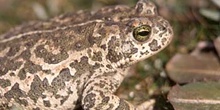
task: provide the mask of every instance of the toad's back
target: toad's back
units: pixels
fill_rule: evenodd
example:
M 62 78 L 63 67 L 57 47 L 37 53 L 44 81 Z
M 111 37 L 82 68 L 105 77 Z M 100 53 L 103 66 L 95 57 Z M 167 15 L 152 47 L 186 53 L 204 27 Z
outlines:
M 1 36 L 0 37 L 0 108 L 7 109 L 17 107 L 25 109 L 71 109 L 75 108 L 79 105 L 85 109 L 118 109 L 127 108 L 134 109 L 134 106 L 112 94 L 119 86 L 126 74 L 123 71 L 130 65 L 136 62 L 144 59 L 155 54 L 168 45 L 172 37 L 172 30 L 168 22 L 155 13 L 155 6 L 150 2 L 146 0 L 140 0 L 137 4 L 135 8 L 130 8 L 126 6 L 119 6 L 102 8 L 95 13 L 83 12 L 71 13 L 56 17 L 46 22 L 31 22 L 18 27 Z

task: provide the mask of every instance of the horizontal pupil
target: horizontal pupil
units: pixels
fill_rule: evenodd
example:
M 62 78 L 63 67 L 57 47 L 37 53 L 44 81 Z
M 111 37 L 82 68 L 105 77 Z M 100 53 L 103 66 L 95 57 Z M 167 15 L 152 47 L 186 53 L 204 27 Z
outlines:
M 139 34 L 137 35 L 143 36 L 147 36 L 149 33 L 149 31 L 142 31 L 137 33 Z

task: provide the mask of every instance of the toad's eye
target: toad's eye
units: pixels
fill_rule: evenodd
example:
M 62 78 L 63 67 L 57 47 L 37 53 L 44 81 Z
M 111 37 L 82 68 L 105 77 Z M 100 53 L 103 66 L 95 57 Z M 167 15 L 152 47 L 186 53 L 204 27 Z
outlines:
M 149 39 L 151 31 L 151 27 L 148 25 L 141 25 L 141 26 L 134 28 L 133 32 L 133 36 L 135 39 L 136 40 L 140 42 L 143 42 Z

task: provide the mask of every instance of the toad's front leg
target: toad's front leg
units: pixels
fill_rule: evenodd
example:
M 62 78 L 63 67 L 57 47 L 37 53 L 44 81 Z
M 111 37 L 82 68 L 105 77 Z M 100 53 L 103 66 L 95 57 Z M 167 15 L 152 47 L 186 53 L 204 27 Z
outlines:
M 111 77 L 106 77 L 99 77 L 89 80 L 87 84 L 86 84 L 83 92 L 82 105 L 85 110 L 135 110 L 135 108 L 133 105 L 126 101 L 113 94 L 120 84 L 121 83 L 117 80 Z

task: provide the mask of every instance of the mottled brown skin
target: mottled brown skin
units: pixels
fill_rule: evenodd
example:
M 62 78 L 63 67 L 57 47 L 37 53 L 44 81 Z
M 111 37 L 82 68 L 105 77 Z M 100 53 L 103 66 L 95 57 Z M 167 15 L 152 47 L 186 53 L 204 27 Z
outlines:
M 153 55 L 157 53 L 167 46 L 171 40 L 173 35 L 172 28 L 166 20 L 157 15 L 156 8 L 152 3 L 147 0 L 140 0 L 137 4 L 135 8 L 124 6 L 105 7 L 94 13 L 80 11 L 76 13 L 71 13 L 59 16 L 45 22 L 32 22 L 22 25 L 11 30 L 0 37 L 0 109 L 11 109 L 16 108 L 35 110 L 55 110 L 59 109 L 66 110 L 75 109 L 80 106 L 86 110 L 130 110 L 139 109 L 126 101 L 118 97 L 113 94 L 120 85 L 126 74 L 125 72 L 130 65 Z M 133 35 L 134 28 L 138 27 L 146 24 L 152 28 L 147 34 L 149 38 L 140 43 Z M 146 32 L 141 33 L 146 35 Z

